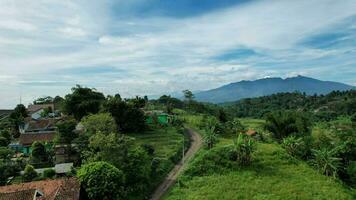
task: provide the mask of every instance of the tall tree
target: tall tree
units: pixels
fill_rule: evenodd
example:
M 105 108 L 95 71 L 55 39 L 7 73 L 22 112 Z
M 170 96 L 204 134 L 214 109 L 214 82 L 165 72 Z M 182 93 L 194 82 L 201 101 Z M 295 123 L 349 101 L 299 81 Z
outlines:
M 98 92 L 94 89 L 87 88 L 85 87 L 81 87 L 80 85 L 76 85 L 78 86 L 72 88 L 72 94 L 69 94 L 65 96 L 64 105 L 64 111 L 68 114 L 73 115 L 78 122 L 81 118 L 89 114 L 95 114 L 99 112 L 101 104 L 105 99 L 104 95 L 102 93 Z
M 78 137 L 78 134 L 74 132 L 77 122 L 73 119 L 69 119 L 64 121 L 63 121 L 56 124 L 58 135 L 58 143 L 65 144 L 70 144 L 74 139 Z
M 108 97 L 103 106 L 104 110 L 104 111 L 109 112 L 113 116 L 120 131 L 125 132 L 138 132 L 143 131 L 146 127 L 145 120 L 145 116 L 142 110 L 133 105 L 119 99 L 115 97 Z
M 121 199 L 125 199 L 124 182 L 124 176 L 123 172 L 114 166 L 108 163 L 104 162 L 94 162 L 82 166 L 79 170 L 77 174 L 80 181 L 90 200 L 98 200 L 96 199 L 109 200 L 115 199 L 117 200 Z

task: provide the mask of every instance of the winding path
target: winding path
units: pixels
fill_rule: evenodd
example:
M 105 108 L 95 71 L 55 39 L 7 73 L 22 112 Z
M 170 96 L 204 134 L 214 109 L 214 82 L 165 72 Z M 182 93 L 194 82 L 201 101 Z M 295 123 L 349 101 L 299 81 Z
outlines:
M 176 182 L 177 178 L 184 169 L 188 162 L 190 158 L 192 158 L 197 151 L 199 150 L 202 145 L 202 139 L 200 135 L 191 129 L 187 127 L 187 132 L 190 136 L 191 140 L 191 145 L 184 157 L 184 161 L 183 159 L 178 163 L 175 166 L 155 191 L 151 197 L 151 200 L 160 200 L 173 184 Z

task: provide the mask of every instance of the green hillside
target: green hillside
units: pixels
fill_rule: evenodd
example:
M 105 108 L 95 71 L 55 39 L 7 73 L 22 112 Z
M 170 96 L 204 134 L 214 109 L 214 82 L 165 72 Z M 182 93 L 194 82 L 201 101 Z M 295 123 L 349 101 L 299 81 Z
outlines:
M 273 200 L 300 199 L 355 199 L 355 192 L 345 186 L 339 181 L 323 175 L 318 172 L 305 162 L 292 157 L 278 144 L 273 142 L 269 143 L 259 141 L 256 144 L 256 150 L 253 154 L 253 160 L 250 166 L 240 167 L 235 163 L 224 158 L 224 154 L 232 142 L 230 136 L 221 136 L 218 145 L 210 150 L 202 149 L 188 167 L 183 175 L 175 186 L 165 198 L 165 200 L 181 200 L 185 199 L 189 200 L 198 199 L 214 200 L 246 199 L 269 199 Z M 263 120 L 245 119 L 240 120 L 250 128 L 258 128 L 263 124 Z

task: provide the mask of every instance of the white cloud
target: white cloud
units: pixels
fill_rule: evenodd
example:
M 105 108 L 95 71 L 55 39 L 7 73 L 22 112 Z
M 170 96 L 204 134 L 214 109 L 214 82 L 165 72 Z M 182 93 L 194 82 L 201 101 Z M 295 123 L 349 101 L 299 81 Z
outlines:
M 261 68 L 261 63 L 272 63 L 277 61 L 283 63 L 301 63 L 307 60 L 321 59 L 325 57 L 336 57 L 346 51 L 342 49 L 313 49 L 297 46 L 298 42 L 309 36 L 326 30 L 348 17 L 356 15 L 356 2 L 352 0 L 335 1 L 331 0 L 291 1 L 258 1 L 241 5 L 195 17 L 185 18 L 170 18 L 160 17 L 119 19 L 112 15 L 111 4 L 100 1 L 88 3 L 82 0 L 72 1 L 68 0 L 60 1 L 0 0 L 0 74 L 17 77 L 15 82 L 33 81 L 42 82 L 53 78 L 55 83 L 63 79 L 104 88 L 107 92 L 119 90 L 128 95 L 160 93 L 166 91 L 179 91 L 185 88 L 197 90 L 211 88 L 237 80 L 260 78 L 270 75 L 283 76 L 307 71 L 303 69 L 290 71 L 285 70 Z M 129 71 L 130 75 L 119 80 L 111 77 L 79 77 L 74 74 L 59 76 L 52 73 L 58 70 L 78 66 L 111 66 Z M 237 47 L 250 48 L 264 55 L 263 57 L 237 59 L 227 62 L 211 59 L 215 56 Z M 40 92 L 53 92 L 51 88 Z M 7 79 L 0 76 L 0 82 Z

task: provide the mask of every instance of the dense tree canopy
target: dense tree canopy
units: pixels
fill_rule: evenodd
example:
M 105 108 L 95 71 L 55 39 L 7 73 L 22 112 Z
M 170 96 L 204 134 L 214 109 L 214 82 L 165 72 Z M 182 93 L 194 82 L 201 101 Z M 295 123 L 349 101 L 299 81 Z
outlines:
M 136 107 L 136 106 L 121 100 L 118 98 L 109 96 L 103 106 L 104 107 L 104 111 L 109 112 L 113 116 L 120 131 L 125 132 L 139 132 L 144 130 L 146 126 L 145 116 L 142 110 L 141 109 Z
M 266 121 L 265 128 L 273 134 L 274 138 L 275 138 L 280 141 L 281 140 L 285 137 L 286 137 L 290 135 L 294 135 L 298 137 L 306 136 L 310 135 L 311 131 L 311 123 L 310 118 L 306 115 L 300 112 L 290 111 L 275 111 L 266 115 Z
M 56 124 L 58 135 L 58 143 L 70 144 L 74 139 L 78 137 L 78 134 L 74 132 L 77 122 L 73 119 L 68 119 L 64 121 L 62 121 Z
M 100 113 L 98 114 L 92 114 L 83 118 L 81 121 L 81 123 L 84 127 L 85 131 L 88 135 L 92 135 L 98 132 L 104 133 L 105 134 L 110 133 L 114 133 L 118 131 L 118 129 L 114 119 L 111 115 L 110 113 Z
M 124 199 L 125 195 L 124 186 L 124 176 L 122 171 L 118 169 L 114 166 L 106 162 L 95 162 L 84 165 L 79 169 L 78 173 L 78 177 L 90 200 L 95 200 L 99 199 L 106 200 L 120 199 Z
M 77 86 L 72 88 L 72 94 L 69 94 L 65 96 L 64 105 L 64 110 L 66 113 L 74 116 L 76 120 L 79 120 L 83 117 L 89 114 L 94 114 L 99 112 L 101 104 L 105 99 L 104 95 L 102 93 L 98 92 L 94 89 L 92 89 L 84 87 L 77 85 Z

